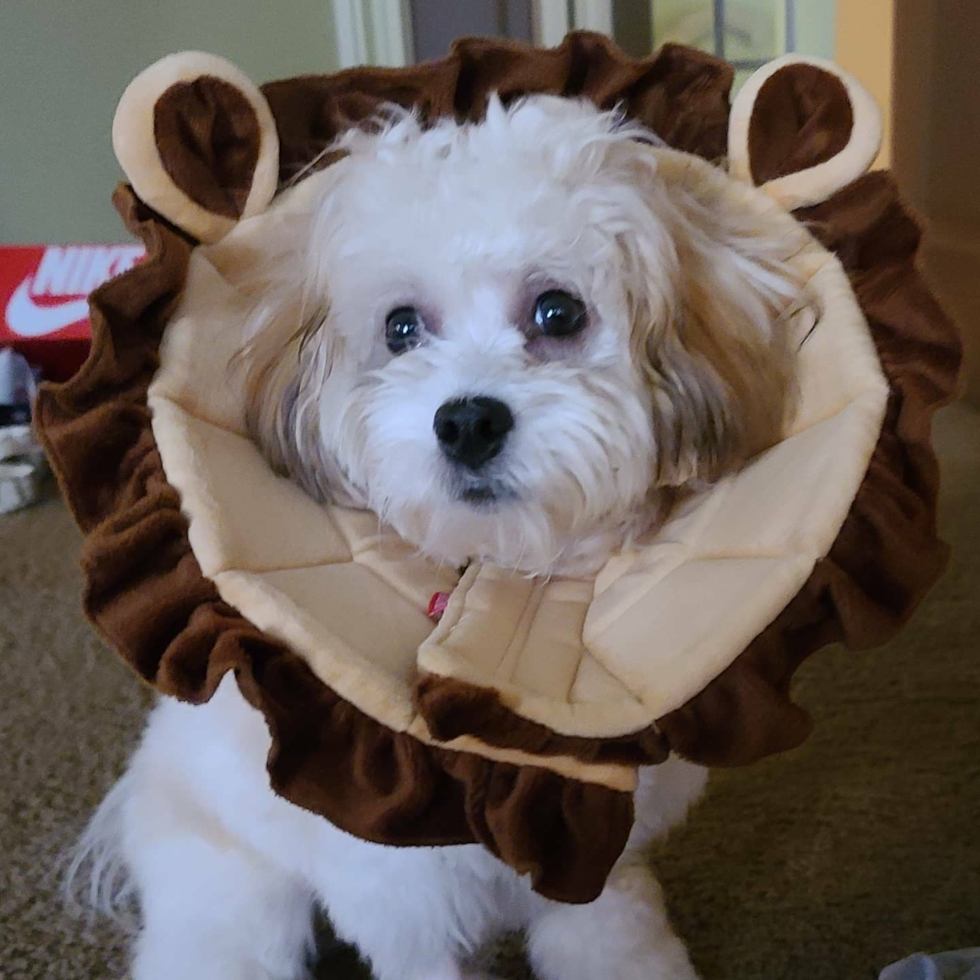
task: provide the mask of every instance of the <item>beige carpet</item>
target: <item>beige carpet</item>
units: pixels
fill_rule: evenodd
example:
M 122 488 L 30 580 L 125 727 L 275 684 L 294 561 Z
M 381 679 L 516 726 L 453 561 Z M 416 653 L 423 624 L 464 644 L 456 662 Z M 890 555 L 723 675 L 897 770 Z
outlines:
M 678 926 L 706 980 L 848 980 L 875 977 L 880 967 L 912 951 L 980 946 L 980 415 L 957 405 L 940 415 L 935 436 L 945 465 L 942 524 L 955 549 L 952 568 L 900 639 L 872 655 L 825 650 L 802 670 L 796 694 L 818 719 L 816 733 L 802 749 L 752 768 L 714 774 L 708 798 L 687 826 L 655 856 Z M 57 893 L 57 860 L 122 766 L 136 739 L 149 696 L 91 632 L 79 613 L 78 537 L 61 503 L 53 500 L 0 522 L 0 978 L 117 978 L 123 974 L 122 937 L 103 925 L 89 931 L 65 914 Z M 347 950 L 327 952 L 318 975 L 343 980 L 366 976 Z M 497 952 L 497 969 L 508 978 L 528 977 L 515 940 Z

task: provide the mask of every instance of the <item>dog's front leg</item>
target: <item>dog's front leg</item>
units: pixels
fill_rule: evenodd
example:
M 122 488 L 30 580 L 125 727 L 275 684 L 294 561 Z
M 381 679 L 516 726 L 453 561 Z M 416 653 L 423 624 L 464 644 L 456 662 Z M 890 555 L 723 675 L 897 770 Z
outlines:
M 600 897 L 590 904 L 580 906 L 552 905 L 532 920 L 528 929 L 528 954 L 539 980 L 668 980 L 698 980 L 683 944 L 675 935 L 668 919 L 661 888 L 648 864 L 638 857 L 635 862 L 622 864 L 615 869 Z
M 221 834 L 217 828 L 197 825 L 193 813 L 182 814 L 157 812 L 157 818 L 170 824 L 165 830 L 143 829 L 143 839 L 127 847 L 127 859 L 140 896 L 142 926 L 134 947 L 133 980 L 300 980 L 307 976 L 307 963 L 312 950 L 312 896 L 308 886 L 271 865 L 237 840 Z
M 529 956 L 540 980 L 697 980 L 683 943 L 675 936 L 667 914 L 662 891 L 646 854 L 647 845 L 681 822 L 703 792 L 707 781 L 706 769 L 673 756 L 662 764 L 641 770 L 635 801 L 636 820 L 625 851 L 612 872 L 600 897 L 588 905 L 571 906 L 545 902 L 533 908 L 527 927 Z

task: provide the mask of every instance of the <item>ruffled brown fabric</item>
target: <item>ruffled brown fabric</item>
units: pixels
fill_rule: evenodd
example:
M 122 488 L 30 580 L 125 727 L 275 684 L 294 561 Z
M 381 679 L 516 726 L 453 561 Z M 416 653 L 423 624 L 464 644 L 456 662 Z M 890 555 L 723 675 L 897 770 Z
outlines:
M 43 389 L 37 405 L 38 426 L 68 503 L 86 536 L 82 554 L 86 612 L 130 664 L 159 691 L 191 701 L 205 702 L 231 669 L 246 699 L 265 715 L 274 743 L 267 765 L 275 792 L 363 838 L 390 844 L 427 845 L 479 842 L 530 878 L 538 892 L 561 901 L 584 902 L 597 897 L 632 825 L 632 796 L 528 766 L 520 767 L 432 747 L 385 728 L 346 702 L 315 677 L 304 661 L 222 601 L 193 556 L 178 495 L 166 480 L 152 432 L 145 393 L 158 365 L 157 345 L 182 291 L 192 242 L 121 187 L 115 201 L 128 227 L 147 244 L 148 261 L 92 294 L 92 356 L 71 382 Z M 799 744 L 810 729 L 809 717 L 788 697 L 791 675 L 810 652 L 833 640 L 861 649 L 894 635 L 940 572 L 947 555 L 934 527 L 938 474 L 929 442 L 929 417 L 954 389 L 960 354 L 957 336 L 913 266 L 919 236 L 887 176 L 873 173 L 799 217 L 841 258 L 868 318 L 893 395 L 872 464 L 834 547 L 786 609 L 725 672 L 695 698 L 642 733 L 616 740 L 564 739 L 513 715 L 479 689 L 459 691 L 460 701 L 421 682 L 417 700 L 436 732 L 447 738 L 460 727 L 543 754 L 570 754 L 597 761 L 656 762 L 670 749 L 707 764 L 741 764 Z M 678 148 L 715 160 L 724 154 L 731 68 L 704 54 L 669 45 L 647 60 L 632 61 L 598 35 L 572 35 L 560 48 L 545 52 L 487 39 L 461 42 L 445 60 L 404 70 L 364 69 L 278 82 L 264 87 L 278 125 L 284 181 L 305 168 L 342 128 L 373 113 L 384 100 L 416 106 L 427 116 L 479 117 L 491 90 L 510 98 L 532 90 L 586 97 L 606 106 L 619 104 Z
M 598 738 L 562 735 L 540 724 L 519 716 L 504 705 L 497 691 L 452 678 L 426 674 L 420 677 L 415 688 L 415 704 L 433 736 L 440 741 L 447 741 L 470 734 L 492 746 L 520 751 L 537 756 L 569 756 L 587 763 L 637 766 L 659 764 L 667 759 L 671 750 L 667 739 L 657 726 L 650 726 L 638 732 L 614 738 Z
M 339 132 L 374 115 L 385 102 L 415 108 L 425 120 L 451 115 L 459 119 L 480 119 L 490 93 L 497 92 L 505 103 L 530 92 L 586 98 L 605 108 L 621 106 L 628 115 L 652 129 L 671 146 L 715 161 L 725 155 L 727 142 L 728 94 L 734 72 L 728 64 L 694 49 L 668 44 L 648 59 L 632 60 L 603 35 L 573 32 L 558 48 L 543 50 L 496 39 L 473 38 L 458 41 L 447 59 L 403 69 L 356 68 L 325 76 L 311 76 L 270 83 L 262 87 L 274 115 L 280 142 L 280 169 L 282 181 L 288 181 L 305 168 Z

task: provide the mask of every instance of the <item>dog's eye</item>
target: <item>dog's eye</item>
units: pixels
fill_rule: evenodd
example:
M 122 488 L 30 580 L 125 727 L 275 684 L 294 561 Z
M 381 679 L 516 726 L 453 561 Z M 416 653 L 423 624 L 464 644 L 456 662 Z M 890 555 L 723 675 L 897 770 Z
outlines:
M 386 317 L 386 342 L 389 350 L 394 354 L 401 354 L 418 346 L 421 341 L 421 337 L 424 327 L 424 321 L 416 308 L 407 306 L 394 309 Z
M 579 332 L 586 325 L 586 312 L 584 304 L 577 298 L 562 290 L 551 290 L 542 294 L 536 299 L 533 312 L 534 320 L 543 335 L 560 338 L 568 337 Z

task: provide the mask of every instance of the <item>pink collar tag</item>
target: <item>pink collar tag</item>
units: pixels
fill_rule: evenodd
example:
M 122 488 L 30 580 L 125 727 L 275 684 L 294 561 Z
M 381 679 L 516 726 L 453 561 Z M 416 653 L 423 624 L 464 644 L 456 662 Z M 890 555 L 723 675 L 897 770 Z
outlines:
M 437 592 L 432 595 L 427 610 L 427 616 L 437 622 L 441 619 L 445 611 L 449 601 L 450 593 L 442 592 Z

